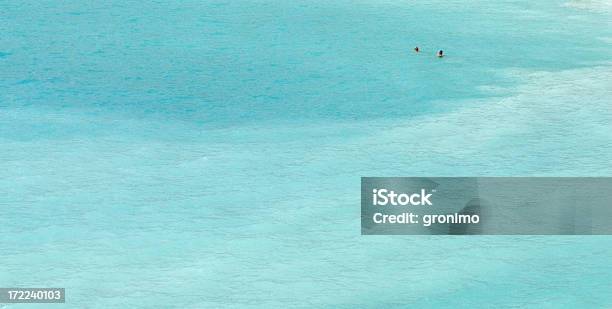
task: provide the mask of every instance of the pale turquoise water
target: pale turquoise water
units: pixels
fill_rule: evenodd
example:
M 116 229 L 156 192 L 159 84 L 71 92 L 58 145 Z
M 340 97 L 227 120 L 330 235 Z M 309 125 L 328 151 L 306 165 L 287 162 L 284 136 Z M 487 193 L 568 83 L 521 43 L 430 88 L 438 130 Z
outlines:
M 47 286 L 67 288 L 67 308 L 348 307 L 612 307 L 612 237 L 360 237 L 359 220 L 359 182 L 361 176 L 531 176 L 612 176 L 612 118 L 611 95 L 612 15 L 608 1 L 221 1 L 130 2 L 118 2 L 0 1 L 0 281 L 0 286 Z M 441 60 L 432 55 L 441 48 L 449 55 Z M 416 56 L 411 50 L 417 43 L 424 52 Z M 5 308 L 29 308 L 24 304 Z

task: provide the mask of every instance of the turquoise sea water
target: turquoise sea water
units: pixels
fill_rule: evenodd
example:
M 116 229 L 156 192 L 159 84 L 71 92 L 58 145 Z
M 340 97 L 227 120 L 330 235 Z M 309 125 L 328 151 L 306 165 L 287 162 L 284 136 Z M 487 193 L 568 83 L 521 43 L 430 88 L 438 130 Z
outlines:
M 166 2 L 8 1 L 0 4 L 0 287 L 66 287 L 68 308 L 354 307 L 499 307 L 612 308 L 612 237 L 499 237 L 360 236 L 359 177 L 363 176 L 612 176 L 612 9 L 608 1 L 265 1 L 172 1 Z M 435 50 L 443 49 L 448 57 L 436 59 Z M 4 308 L 30 308 L 26 305 L 0 305 Z M 415 45 L 421 46 L 421 54 L 411 52 Z

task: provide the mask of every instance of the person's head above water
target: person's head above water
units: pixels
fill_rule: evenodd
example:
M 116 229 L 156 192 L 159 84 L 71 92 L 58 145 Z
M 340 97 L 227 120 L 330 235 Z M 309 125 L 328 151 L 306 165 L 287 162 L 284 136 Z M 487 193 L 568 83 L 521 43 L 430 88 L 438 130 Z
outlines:
M 414 48 L 415 52 L 419 52 L 419 47 L 417 46 Z
M 438 55 L 438 57 L 443 57 L 443 50 L 439 50 Z

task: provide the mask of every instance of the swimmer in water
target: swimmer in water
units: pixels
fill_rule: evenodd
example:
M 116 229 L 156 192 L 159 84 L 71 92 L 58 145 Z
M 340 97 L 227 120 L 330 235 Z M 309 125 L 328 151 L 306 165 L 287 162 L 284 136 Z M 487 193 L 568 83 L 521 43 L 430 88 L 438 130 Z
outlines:
M 417 54 L 419 51 L 419 47 L 418 46 L 414 48 L 414 50 Z
M 436 55 L 440 58 L 442 58 L 444 56 L 443 51 L 444 50 L 439 50 L 438 54 Z

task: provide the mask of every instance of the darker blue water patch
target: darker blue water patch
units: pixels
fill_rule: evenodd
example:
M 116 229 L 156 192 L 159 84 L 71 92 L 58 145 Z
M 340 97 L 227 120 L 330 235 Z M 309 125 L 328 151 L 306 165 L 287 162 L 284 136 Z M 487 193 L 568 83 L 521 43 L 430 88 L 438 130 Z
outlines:
M 39 72 L 42 65 L 50 71 L 69 74 L 71 82 L 41 83 L 41 87 L 25 94 L 18 86 L 11 90 L 25 102 L 43 105 L 74 104 L 80 108 L 101 108 L 128 113 L 137 117 L 156 117 L 178 119 L 217 126 L 243 125 L 250 122 L 307 121 L 382 120 L 448 112 L 461 107 L 463 101 L 500 95 L 480 90 L 490 85 L 512 89 L 522 79 L 503 76 L 504 69 L 515 69 L 552 71 L 576 68 L 580 63 L 607 60 L 609 48 L 605 43 L 583 38 L 608 36 L 601 18 L 583 19 L 550 35 L 557 16 L 568 17 L 564 10 L 548 4 L 508 3 L 509 9 L 558 12 L 538 18 L 519 18 L 514 14 L 497 11 L 492 3 L 479 8 L 461 10 L 461 14 L 428 6 L 332 4 L 316 3 L 306 6 L 280 2 L 266 6 L 221 2 L 181 7 L 181 18 L 163 14 L 151 24 L 155 31 L 142 31 L 126 26 L 135 22 L 148 22 L 150 11 L 138 10 L 122 15 L 122 6 L 111 9 L 115 16 L 125 16 L 120 25 L 108 32 L 86 19 L 74 18 L 76 25 L 93 36 L 67 35 L 64 39 L 78 51 L 78 61 L 66 61 L 65 54 L 53 49 L 41 49 L 19 58 L 14 68 L 30 68 Z M 48 36 L 33 31 L 31 46 L 55 46 Z M 443 59 L 435 58 L 435 51 L 442 48 L 448 56 Z M 22 38 L 9 32 L 9 39 L 19 42 Z M 411 49 L 417 44 L 422 52 L 416 55 Z M 90 7 L 68 12 L 90 12 Z M 18 85 L 29 84 L 35 80 L 22 80 Z M 59 26 L 63 20 L 53 20 Z
M 12 53 L 6 52 L 4 52 L 0 51 L 0 58 L 4 58 L 10 56 L 11 54 Z

